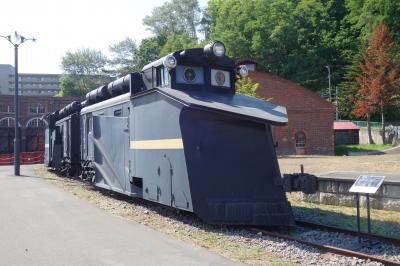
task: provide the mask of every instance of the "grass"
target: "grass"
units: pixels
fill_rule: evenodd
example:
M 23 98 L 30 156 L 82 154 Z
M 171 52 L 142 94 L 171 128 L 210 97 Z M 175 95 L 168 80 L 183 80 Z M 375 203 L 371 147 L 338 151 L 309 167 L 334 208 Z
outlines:
M 335 148 L 335 155 L 341 156 L 345 155 L 349 155 L 349 152 L 362 152 L 366 153 L 371 152 L 384 150 L 392 147 L 392 145 L 388 144 L 374 144 L 370 145 L 368 144 L 365 144 L 361 145 L 337 145 Z
M 352 207 L 329 205 L 306 202 L 302 201 L 300 192 L 294 192 L 290 193 L 286 193 L 291 204 L 296 217 L 306 217 L 307 221 L 329 225 L 347 229 L 356 230 L 356 208 Z M 371 209 L 372 231 L 373 233 L 391 237 L 400 238 L 400 212 L 394 211 L 381 210 Z M 361 208 L 361 230 L 365 232 L 367 231 L 366 208 Z

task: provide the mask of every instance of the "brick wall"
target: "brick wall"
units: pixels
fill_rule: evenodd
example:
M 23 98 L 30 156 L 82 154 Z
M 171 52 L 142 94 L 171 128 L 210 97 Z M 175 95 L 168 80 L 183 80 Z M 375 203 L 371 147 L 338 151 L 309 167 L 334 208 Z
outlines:
M 293 82 L 271 74 L 261 72 L 251 71 L 249 76 L 253 81 L 260 84 L 257 94 L 267 99 L 271 98 L 271 102 L 286 107 L 289 121 L 287 125 L 282 127 L 274 126 L 273 131 L 274 140 L 278 143 L 277 154 L 294 154 L 298 153 L 311 154 L 334 155 L 334 134 L 333 127 L 335 107 L 317 94 Z M 296 149 L 296 137 L 299 134 L 305 134 L 305 147 Z
M 42 127 L 37 128 L 33 127 L 28 127 L 29 122 L 36 118 L 41 118 L 44 114 L 53 112 L 62 108 L 71 102 L 77 100 L 82 100 L 81 98 L 75 97 L 62 97 L 40 96 L 20 96 L 19 109 L 19 113 L 21 129 L 21 151 L 37 151 L 44 150 L 44 128 Z M 13 153 L 14 128 L 10 128 L 0 127 L 0 153 Z M 0 105 L 9 106 L 14 106 L 14 97 L 11 95 L 1 95 L 0 100 Z M 44 113 L 38 113 L 30 112 L 30 106 L 34 107 L 38 105 L 42 106 L 44 109 Z M 0 112 L 0 121 L 4 118 L 15 118 L 15 113 Z

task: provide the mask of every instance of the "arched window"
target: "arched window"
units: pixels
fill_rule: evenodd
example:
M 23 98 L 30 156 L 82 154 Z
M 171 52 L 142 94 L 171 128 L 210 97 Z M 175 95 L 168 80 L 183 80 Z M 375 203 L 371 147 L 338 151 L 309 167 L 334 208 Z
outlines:
M 297 132 L 295 136 L 295 142 L 296 148 L 305 148 L 306 142 L 306 137 L 304 132 Z
M 46 125 L 44 121 L 42 119 L 38 118 L 33 118 L 28 121 L 27 126 L 29 128 L 44 128 Z
M 0 120 L 0 127 L 14 127 L 15 125 L 14 120 L 15 122 L 15 119 L 11 117 L 6 117 L 1 119 Z

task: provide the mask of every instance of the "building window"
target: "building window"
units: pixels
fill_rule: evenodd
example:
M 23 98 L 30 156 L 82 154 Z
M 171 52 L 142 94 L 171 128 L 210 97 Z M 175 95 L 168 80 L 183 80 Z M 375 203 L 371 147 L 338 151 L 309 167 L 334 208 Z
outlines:
M 39 118 L 34 118 L 30 120 L 27 125 L 28 128 L 44 128 L 45 126 L 45 125 L 44 121 Z
M 296 143 L 295 141 L 296 148 L 305 148 L 306 141 L 306 137 L 304 133 L 305 132 L 299 132 L 295 134 L 295 139 Z
M 31 105 L 29 108 L 29 111 L 30 113 L 39 114 L 45 113 L 45 109 L 44 106 L 43 106 L 39 104 L 35 105 Z
M 3 113 L 14 113 L 14 106 L 6 105 L 0 105 L 0 112 Z
M 5 118 L 0 119 L 0 127 L 13 127 L 15 126 L 14 119 L 14 118 L 7 117 Z

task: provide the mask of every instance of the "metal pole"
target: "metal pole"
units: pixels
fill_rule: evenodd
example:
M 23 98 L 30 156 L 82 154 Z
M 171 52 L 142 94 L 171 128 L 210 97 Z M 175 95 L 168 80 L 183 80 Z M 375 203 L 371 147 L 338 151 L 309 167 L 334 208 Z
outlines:
M 336 92 L 335 90 L 336 106 L 336 119 L 338 122 L 339 118 L 339 110 L 338 95 L 338 86 L 335 87 Z
M 360 198 L 358 192 L 356 195 L 356 200 L 357 216 L 357 224 L 358 236 L 358 240 L 360 244 L 361 242 L 361 235 L 360 218 Z
M 23 43 L 28 40 L 35 42 L 37 40 L 34 38 L 26 38 L 22 36 L 15 32 L 15 39 L 12 38 L 11 35 L 6 36 L 0 35 L 3 38 L 10 42 L 14 46 L 15 52 L 15 92 L 14 103 L 15 121 L 14 156 L 14 174 L 19 177 L 20 173 L 20 152 L 21 140 L 20 131 L 19 124 L 20 126 L 19 119 L 19 100 L 18 96 L 19 92 L 18 86 L 19 87 L 18 64 L 18 47 Z
M 20 140 L 19 119 L 19 105 L 18 90 L 19 84 L 18 69 L 18 45 L 14 43 L 15 53 L 15 95 L 14 99 L 15 117 L 15 129 L 14 150 L 14 174 L 17 176 L 21 175 L 20 174 Z
M 328 76 L 329 92 L 329 101 L 332 102 L 331 86 L 331 74 L 330 67 L 328 64 L 326 67 L 328 70 Z
M 366 194 L 367 202 L 367 214 L 368 230 L 368 239 L 370 245 L 371 243 L 371 229 L 370 212 L 370 203 L 369 194 Z

